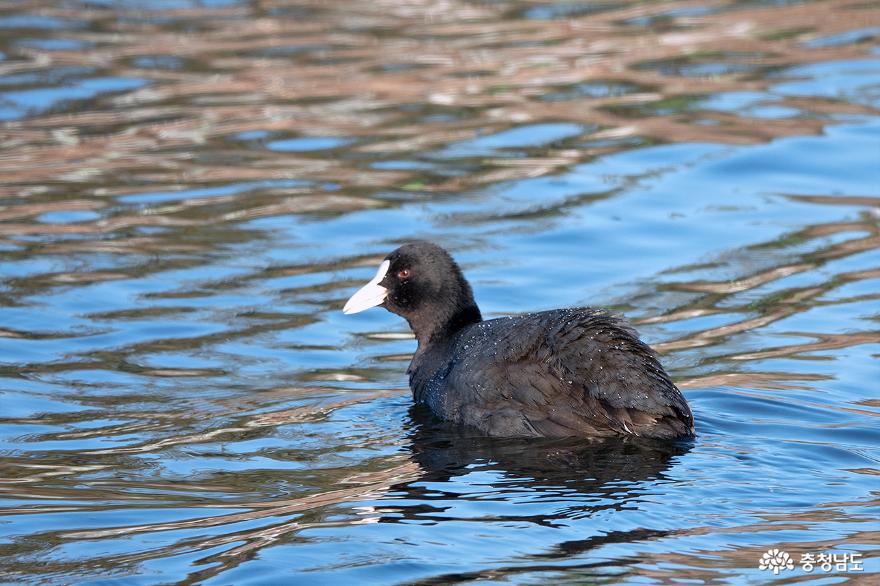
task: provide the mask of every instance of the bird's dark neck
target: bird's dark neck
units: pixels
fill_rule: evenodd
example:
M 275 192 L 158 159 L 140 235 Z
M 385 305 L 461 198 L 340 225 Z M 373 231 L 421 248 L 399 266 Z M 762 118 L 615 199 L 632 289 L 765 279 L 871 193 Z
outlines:
M 451 307 L 434 306 L 426 308 L 420 311 L 417 316 L 408 316 L 408 322 L 417 339 L 420 351 L 424 350 L 430 344 L 441 343 L 450 339 L 462 329 L 470 325 L 482 321 L 482 316 L 475 302 L 471 299 Z

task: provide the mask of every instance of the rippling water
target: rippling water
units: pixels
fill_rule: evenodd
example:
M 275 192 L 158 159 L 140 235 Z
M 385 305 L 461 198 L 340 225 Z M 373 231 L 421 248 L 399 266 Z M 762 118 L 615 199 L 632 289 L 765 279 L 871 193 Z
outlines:
M 519 583 L 875 583 L 880 569 L 880 48 L 880 10 L 875 2 L 748 0 L 641 2 L 304 2 L 213 0 L 6 1 L 0 12 L 0 581 L 33 584 L 456 583 L 476 580 Z M 404 373 L 414 344 L 403 321 L 381 310 L 344 318 L 340 306 L 390 249 L 414 236 L 447 245 L 462 262 L 486 316 L 582 304 L 622 309 L 659 352 L 695 410 L 697 437 L 679 444 L 490 441 L 446 428 L 413 411 Z M 803 554 L 855 554 L 864 569 L 803 570 Z M 796 568 L 775 575 L 757 564 L 772 546 L 790 554 Z

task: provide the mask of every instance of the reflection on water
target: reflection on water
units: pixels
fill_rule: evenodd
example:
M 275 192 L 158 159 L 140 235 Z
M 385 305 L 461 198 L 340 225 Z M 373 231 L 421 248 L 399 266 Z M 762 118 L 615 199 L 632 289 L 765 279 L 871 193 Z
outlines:
M 593 582 L 764 582 L 807 579 L 868 584 L 880 569 L 877 517 L 880 440 L 876 375 L 880 336 L 880 115 L 879 11 L 869 2 L 378 2 L 26 1 L 0 6 L 0 580 L 11 583 L 145 582 L 277 583 L 304 576 L 310 583 Z M 592 444 L 487 440 L 437 424 L 412 408 L 404 372 L 414 345 L 404 323 L 382 311 L 342 317 L 340 306 L 388 251 L 411 236 L 437 240 L 461 259 L 486 316 L 587 303 L 624 310 L 659 351 L 695 410 L 698 436 L 690 443 L 656 445 L 618 440 Z M 791 553 L 856 552 L 864 559 L 864 572 L 763 573 L 757 560 L 771 546 Z

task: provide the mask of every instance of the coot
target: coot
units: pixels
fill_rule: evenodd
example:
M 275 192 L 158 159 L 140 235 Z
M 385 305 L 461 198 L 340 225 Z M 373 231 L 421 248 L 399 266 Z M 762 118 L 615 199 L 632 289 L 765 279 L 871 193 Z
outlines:
M 658 438 L 682 437 L 693 434 L 693 417 L 687 402 L 661 366 L 654 351 L 638 339 L 638 334 L 620 315 L 593 308 L 558 309 L 484 321 L 459 266 L 445 250 L 432 243 L 417 241 L 402 246 L 385 257 L 374 278 L 349 299 L 342 312 L 352 314 L 380 305 L 407 320 L 419 344 L 407 372 L 415 401 L 426 405 L 439 418 L 476 428 L 489 435 L 507 437 L 542 436 L 550 437 L 631 435 Z

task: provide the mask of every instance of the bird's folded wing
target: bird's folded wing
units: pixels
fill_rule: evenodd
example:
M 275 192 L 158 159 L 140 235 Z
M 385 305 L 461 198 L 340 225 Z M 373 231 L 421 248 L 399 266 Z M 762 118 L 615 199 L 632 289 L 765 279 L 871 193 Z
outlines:
M 677 436 L 691 431 L 692 416 L 686 402 L 660 365 L 653 351 L 638 339 L 636 332 L 617 314 L 595 309 L 569 309 L 538 313 L 512 319 L 496 332 L 491 360 L 482 375 L 496 386 L 491 394 L 497 404 L 483 405 L 488 415 L 494 417 L 521 413 L 526 420 L 523 425 L 534 427 L 538 435 L 564 435 L 564 429 L 584 431 L 588 427 L 595 427 L 595 434 L 600 435 L 602 431 L 645 435 L 649 428 L 653 430 L 649 435 L 665 435 L 663 427 L 669 427 L 668 435 Z M 486 398 L 479 396 L 480 380 L 457 380 L 454 385 L 474 388 L 474 400 L 477 404 Z M 462 376 L 467 379 L 481 376 L 476 371 L 463 369 Z

